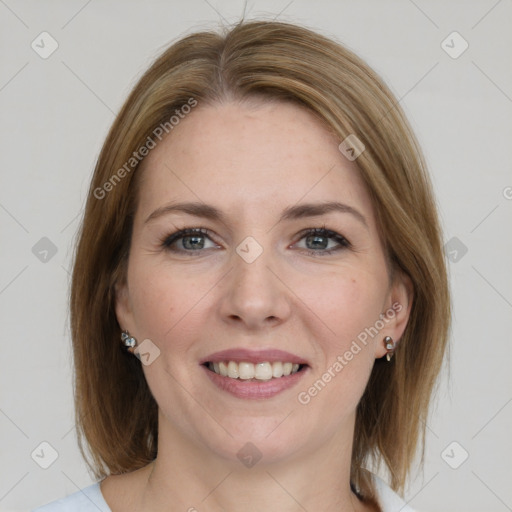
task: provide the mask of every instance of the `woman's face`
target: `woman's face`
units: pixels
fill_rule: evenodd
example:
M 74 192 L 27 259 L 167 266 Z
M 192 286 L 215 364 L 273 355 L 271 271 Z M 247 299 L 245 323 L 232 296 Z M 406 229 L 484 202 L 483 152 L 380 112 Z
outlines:
M 338 150 L 338 143 L 308 111 L 287 103 L 245 104 L 227 103 L 216 106 L 197 106 L 146 158 L 139 191 L 139 205 L 135 216 L 126 283 L 118 288 L 116 309 L 120 325 L 144 344 L 143 370 L 163 420 L 159 435 L 170 432 L 226 459 L 236 460 L 238 451 L 251 441 L 268 462 L 308 453 L 338 437 L 351 440 L 356 407 L 365 388 L 375 359 L 385 356 L 384 336 L 401 337 L 409 310 L 406 287 L 401 280 L 391 285 L 370 199 L 356 166 Z M 276 356 L 283 364 L 294 358 L 308 365 L 293 376 L 252 381 L 213 374 L 204 364 L 212 354 L 229 349 L 246 349 L 252 352 L 280 349 L 294 356 Z M 279 364 L 262 364 L 258 376 L 268 379 L 268 370 L 279 372 Z M 171 239 L 171 235 L 186 228 L 203 230 Z M 321 204 L 337 202 L 341 207 L 319 212 Z M 256 362 L 267 363 L 272 354 L 254 354 Z M 222 357 L 237 363 L 249 358 L 239 354 Z M 231 365 L 232 375 L 247 370 L 247 365 Z M 197 205 L 185 211 L 178 207 L 183 202 Z M 316 228 L 328 232 L 307 233 Z

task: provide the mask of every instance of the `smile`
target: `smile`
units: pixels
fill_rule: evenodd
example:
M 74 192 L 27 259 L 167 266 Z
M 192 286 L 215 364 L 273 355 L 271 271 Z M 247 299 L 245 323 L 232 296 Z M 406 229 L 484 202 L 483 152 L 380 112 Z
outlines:
M 285 377 L 298 372 L 305 366 L 297 363 L 275 361 L 277 362 L 262 362 L 258 363 L 229 361 L 222 361 L 218 362 L 209 362 L 205 363 L 208 369 L 219 375 L 233 379 L 266 381 Z
M 267 362 L 255 363 L 228 361 L 222 362 L 206 362 L 200 365 L 209 379 L 221 392 L 225 392 L 237 398 L 258 400 L 271 398 L 296 385 L 312 369 L 306 364 L 286 362 Z

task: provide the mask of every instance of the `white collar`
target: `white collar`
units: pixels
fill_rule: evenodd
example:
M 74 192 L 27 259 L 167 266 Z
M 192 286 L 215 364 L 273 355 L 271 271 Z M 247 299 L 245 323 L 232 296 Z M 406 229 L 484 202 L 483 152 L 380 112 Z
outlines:
M 371 473 L 376 490 L 378 502 L 383 512 L 414 512 L 414 510 L 383 480 L 375 474 Z

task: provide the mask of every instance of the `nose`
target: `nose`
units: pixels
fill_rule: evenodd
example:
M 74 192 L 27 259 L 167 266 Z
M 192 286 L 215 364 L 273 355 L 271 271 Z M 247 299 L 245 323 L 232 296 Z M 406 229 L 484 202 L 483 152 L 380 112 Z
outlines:
M 271 327 L 281 324 L 289 317 L 291 310 L 291 293 L 285 282 L 283 272 L 279 270 L 278 260 L 269 248 L 264 247 L 250 238 L 246 244 L 242 243 L 233 253 L 231 270 L 227 275 L 223 284 L 220 311 L 224 320 L 228 322 L 242 324 L 249 330 L 254 330 Z

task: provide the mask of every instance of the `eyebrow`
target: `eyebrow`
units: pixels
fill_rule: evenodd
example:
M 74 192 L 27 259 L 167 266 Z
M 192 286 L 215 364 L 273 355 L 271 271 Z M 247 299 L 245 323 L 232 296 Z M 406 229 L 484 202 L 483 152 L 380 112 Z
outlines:
M 332 212 L 349 213 L 367 228 L 369 227 L 366 219 L 358 210 L 351 206 L 334 201 L 319 203 L 308 203 L 291 206 L 285 209 L 282 213 L 279 222 L 323 215 Z M 227 220 L 222 212 L 214 206 L 199 202 L 185 202 L 183 203 L 170 203 L 157 209 L 150 214 L 145 221 L 145 224 L 157 218 L 170 213 L 183 213 L 216 221 L 226 224 Z

